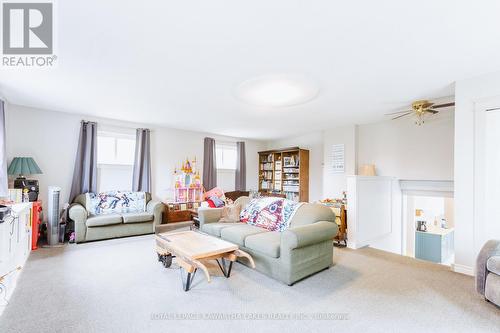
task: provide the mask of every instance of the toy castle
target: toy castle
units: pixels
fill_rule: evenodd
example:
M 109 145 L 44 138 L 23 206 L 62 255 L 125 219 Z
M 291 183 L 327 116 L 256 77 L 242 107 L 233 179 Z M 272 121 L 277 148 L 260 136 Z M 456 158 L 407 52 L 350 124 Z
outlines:
M 183 162 L 179 171 L 175 167 L 173 176 L 174 180 L 175 196 L 175 203 L 198 202 L 202 200 L 203 190 L 200 174 L 196 167 L 196 157 L 190 162 L 188 158 Z

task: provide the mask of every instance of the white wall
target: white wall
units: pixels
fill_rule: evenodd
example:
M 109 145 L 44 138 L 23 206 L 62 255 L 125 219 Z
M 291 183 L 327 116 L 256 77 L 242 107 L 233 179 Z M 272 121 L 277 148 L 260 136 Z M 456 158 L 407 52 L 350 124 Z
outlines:
M 323 181 L 323 133 L 319 131 L 303 135 L 271 141 L 267 143 L 267 149 L 277 149 L 297 146 L 301 148 L 309 150 L 309 201 L 312 202 L 322 199 L 323 195 L 322 191 Z
M 207 136 L 228 142 L 234 142 L 242 139 L 226 137 L 204 133 L 149 126 L 106 119 L 102 119 L 59 112 L 36 109 L 8 104 L 7 109 L 7 149 L 8 163 L 14 156 L 32 156 L 42 169 L 43 174 L 32 177 L 40 180 L 41 199 L 46 203 L 47 186 L 56 185 L 62 188 L 61 194 L 63 202 L 67 201 L 70 191 L 79 133 L 80 121 L 84 119 L 97 121 L 99 125 L 107 129 L 114 128 L 129 131 L 139 127 L 148 127 L 152 129 L 151 140 L 153 197 L 162 199 L 166 194 L 166 190 L 171 187 L 172 181 L 171 175 L 175 166 L 179 166 L 183 159 L 196 156 L 201 169 L 203 157 L 203 138 Z M 258 182 L 258 151 L 265 149 L 265 143 L 253 140 L 244 140 L 246 144 L 247 178 L 247 189 L 256 189 Z M 224 179 L 224 187 L 228 186 L 228 180 Z
M 357 165 L 357 125 L 351 125 L 323 131 L 324 140 L 323 145 L 323 158 L 324 162 L 323 173 L 323 198 L 342 198 L 342 192 L 347 190 L 347 175 L 356 175 Z M 332 166 L 332 145 L 336 144 L 344 144 L 345 152 L 345 171 L 342 173 L 334 173 Z
M 444 213 L 446 221 L 446 224 L 448 228 L 454 228 L 455 224 L 454 210 L 455 208 L 454 202 L 454 198 L 449 198 L 445 197 L 444 200 Z
M 395 177 L 400 179 L 423 180 L 453 180 L 454 142 L 454 114 L 452 110 L 444 110 L 438 114 L 427 119 L 424 125 L 420 126 L 415 125 L 413 120 L 409 117 L 393 121 L 389 120 L 373 124 L 359 125 L 358 130 L 358 167 L 367 164 L 375 164 L 377 175 Z
M 477 254 L 475 249 L 480 245 L 474 243 L 474 224 L 478 224 L 482 221 L 474 221 L 474 117 L 475 105 L 491 98 L 500 96 L 500 72 L 490 74 L 465 80 L 457 81 L 455 87 L 455 98 L 456 102 L 455 113 L 455 184 L 455 270 L 471 273 L 474 266 L 475 259 Z
M 423 126 L 417 126 L 412 118 L 401 119 L 394 121 L 389 120 L 370 124 L 345 126 L 294 137 L 268 142 L 267 147 L 271 149 L 293 146 L 299 146 L 310 150 L 310 201 L 314 201 L 325 197 L 338 198 L 342 196 L 342 191 L 346 190 L 346 176 L 357 174 L 357 168 L 365 164 L 375 164 L 379 176 L 395 177 L 399 179 L 424 180 L 453 180 L 454 156 L 454 111 L 447 109 L 428 119 Z M 331 167 L 331 148 L 333 144 L 345 144 L 345 174 L 333 174 Z
M 428 226 L 432 225 L 437 218 L 438 223 L 437 227 L 440 227 L 441 218 L 445 216 L 445 197 L 418 196 L 414 196 L 414 208 L 422 210 L 423 212 L 422 216 L 418 219 L 426 220 Z M 417 218 L 414 214 L 414 220 L 417 219 Z M 413 226 L 415 224 L 413 220 Z

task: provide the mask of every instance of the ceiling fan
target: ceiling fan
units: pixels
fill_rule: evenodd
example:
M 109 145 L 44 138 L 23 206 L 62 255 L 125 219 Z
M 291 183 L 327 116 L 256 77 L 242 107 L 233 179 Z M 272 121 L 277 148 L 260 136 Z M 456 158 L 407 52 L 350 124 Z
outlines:
M 404 117 L 408 115 L 415 114 L 416 118 L 415 124 L 420 125 L 424 124 L 424 119 L 427 114 L 435 114 L 440 111 L 435 109 L 450 107 L 454 106 L 455 104 L 454 102 L 439 104 L 432 103 L 427 100 L 419 100 L 412 103 L 411 106 L 412 110 L 408 110 L 391 113 L 385 115 L 395 116 L 391 119 L 394 120 Z

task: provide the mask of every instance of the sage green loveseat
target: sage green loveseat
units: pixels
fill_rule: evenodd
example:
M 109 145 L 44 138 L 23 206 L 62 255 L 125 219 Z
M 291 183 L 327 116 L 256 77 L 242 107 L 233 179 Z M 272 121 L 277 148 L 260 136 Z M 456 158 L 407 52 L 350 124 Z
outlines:
M 150 194 L 146 192 L 146 208 L 144 212 L 130 213 L 119 213 L 89 216 L 86 206 L 86 195 L 82 194 L 78 195 L 69 209 L 69 217 L 74 221 L 75 227 L 75 239 L 76 243 L 129 236 L 154 233 L 156 225 L 161 224 L 164 208 L 164 204 L 158 201 L 152 200 Z
M 220 238 L 238 245 L 241 249 L 247 252 L 253 257 L 257 270 L 271 277 L 290 285 L 310 275 L 330 267 L 333 261 L 333 239 L 338 231 L 334 213 L 330 208 L 317 204 L 304 203 L 297 211 L 290 222 L 289 228 L 282 232 L 275 232 L 237 221 L 231 222 L 218 222 L 222 213 L 222 208 L 200 208 L 198 212 L 201 231 Z M 249 201 L 249 197 L 240 197 L 235 201 L 244 208 Z

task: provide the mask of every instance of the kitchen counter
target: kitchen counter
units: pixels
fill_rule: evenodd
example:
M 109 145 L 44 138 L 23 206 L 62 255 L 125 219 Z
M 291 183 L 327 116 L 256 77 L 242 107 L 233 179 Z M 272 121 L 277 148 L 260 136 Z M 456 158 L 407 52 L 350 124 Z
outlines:
M 433 227 L 428 227 L 428 230 L 426 231 L 418 231 L 418 230 L 415 232 L 422 233 L 433 234 L 438 235 L 442 235 L 440 236 L 446 235 L 454 231 L 454 228 L 445 228 L 435 227 L 431 226 Z

